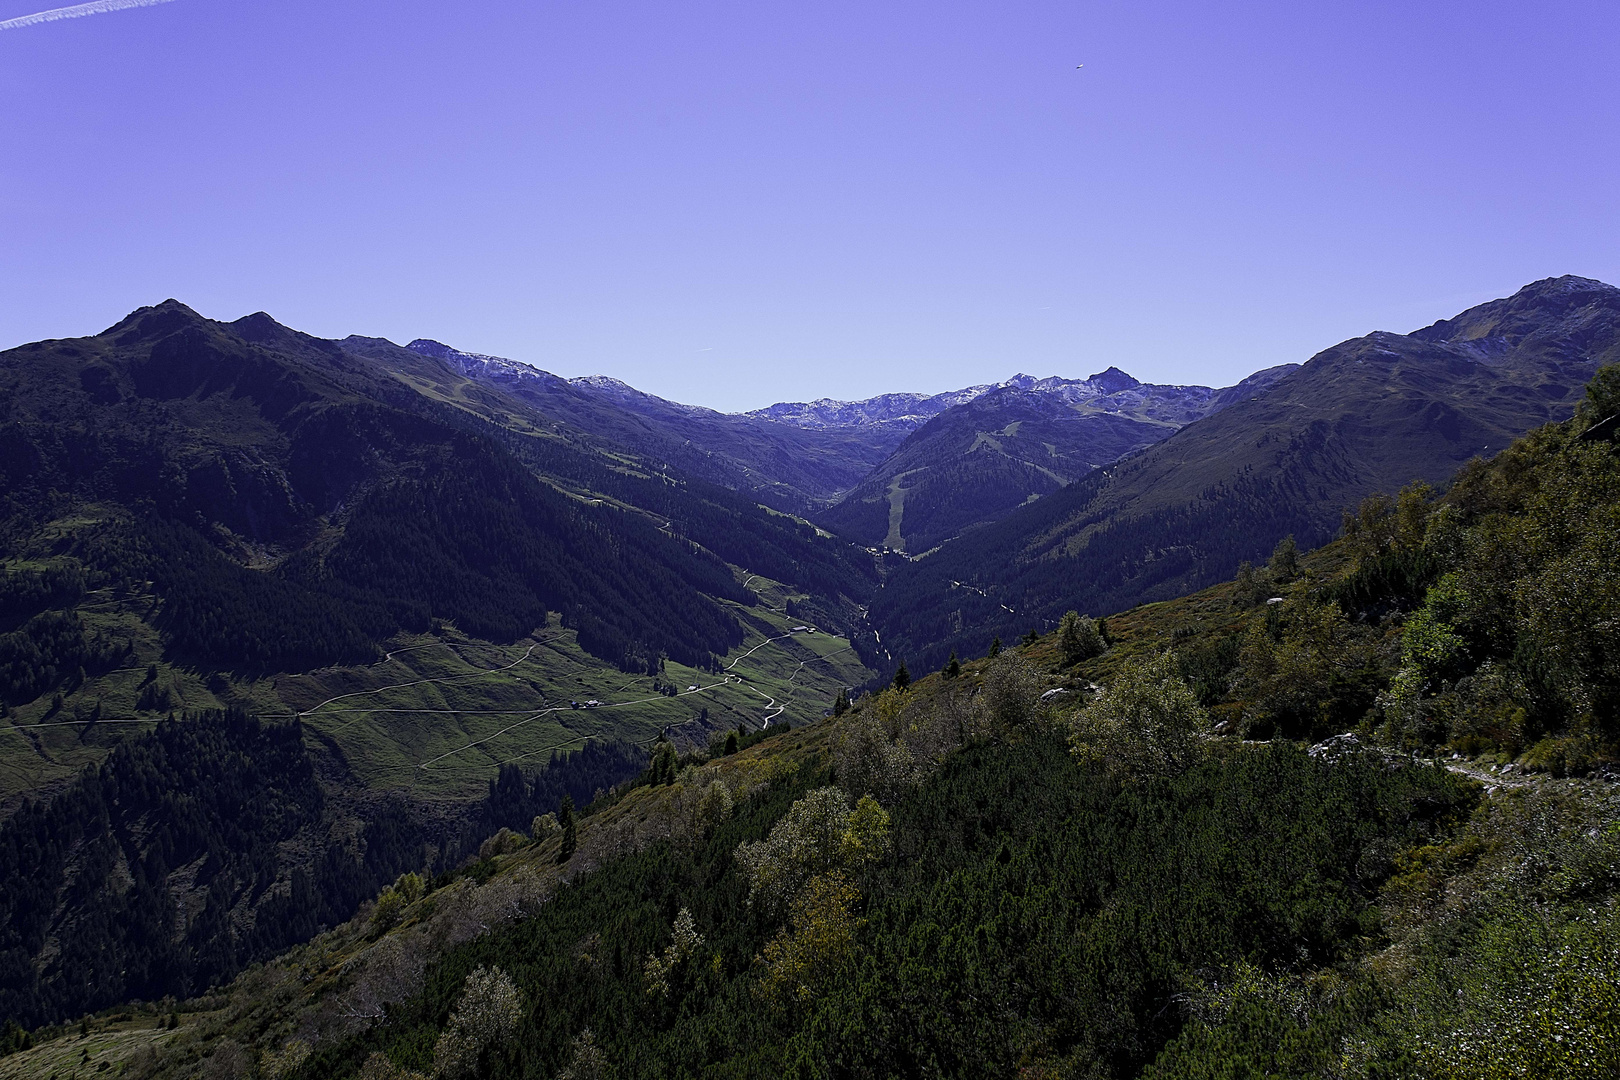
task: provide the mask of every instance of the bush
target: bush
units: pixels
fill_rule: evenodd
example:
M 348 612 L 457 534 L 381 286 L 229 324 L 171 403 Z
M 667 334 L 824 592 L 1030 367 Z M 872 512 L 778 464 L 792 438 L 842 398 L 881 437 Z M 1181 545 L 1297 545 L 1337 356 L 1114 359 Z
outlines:
M 467 976 L 461 997 L 447 1027 L 434 1046 L 435 1075 L 448 1078 L 480 1075 L 483 1055 L 503 1050 L 515 1036 L 522 1019 L 521 996 L 514 982 L 498 967 L 479 967 Z
M 1172 655 L 1163 653 L 1123 668 L 1114 683 L 1075 716 L 1070 725 L 1070 749 L 1083 762 L 1099 764 L 1111 775 L 1128 780 L 1181 774 L 1203 757 L 1210 726 L 1209 716 L 1177 671 Z
M 404 897 L 392 886 L 380 893 L 369 920 L 370 932 L 375 936 L 380 936 L 396 925 L 405 906 Z
M 1088 616 L 1084 617 L 1072 610 L 1065 614 L 1059 624 L 1058 641 L 1064 663 L 1070 666 L 1101 654 L 1105 649 L 1105 644 L 1099 631 L 1097 621 Z
M 1039 698 L 1042 691 L 1041 677 L 1032 664 L 1021 655 L 1008 653 L 997 657 L 989 666 L 985 677 L 984 698 L 992 720 L 1003 729 L 1016 728 L 1028 723 L 1040 714 Z
M 809 791 L 773 826 L 766 840 L 740 845 L 735 855 L 750 884 L 749 901 L 773 910 L 787 904 L 812 877 L 838 869 L 857 869 L 879 859 L 887 848 L 889 821 L 887 813 L 869 796 L 863 797 L 852 811 L 844 793 L 834 786 Z
M 668 997 L 671 992 L 671 978 L 677 968 L 704 944 L 702 936 L 697 933 L 690 909 L 684 907 L 676 914 L 672 929 L 672 942 L 661 955 L 653 954 L 648 956 L 643 966 L 644 983 L 648 994 L 657 997 Z
M 903 699 L 896 692 L 886 692 L 866 708 L 845 717 L 841 723 L 834 758 L 839 785 L 853 798 L 872 795 L 883 801 L 891 801 L 900 793 L 921 778 L 922 772 L 906 743 L 893 737 L 892 727 L 897 726 Z

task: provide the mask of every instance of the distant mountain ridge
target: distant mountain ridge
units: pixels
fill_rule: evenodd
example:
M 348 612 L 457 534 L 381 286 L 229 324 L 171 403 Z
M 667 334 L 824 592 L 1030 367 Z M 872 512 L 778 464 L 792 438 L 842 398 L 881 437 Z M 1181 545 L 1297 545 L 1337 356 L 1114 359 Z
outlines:
M 439 359 L 468 379 L 512 395 L 553 421 L 610 447 L 626 448 L 711 483 L 731 488 L 778 510 L 802 515 L 820 507 L 859 481 L 897 446 L 907 432 L 855 427 L 816 430 L 668 401 L 603 375 L 566 379 L 525 363 L 458 350 L 436 341 L 420 338 L 405 347 L 410 352 Z
M 776 421 L 812 429 L 891 425 L 909 432 L 949 408 L 969 402 L 1003 384 L 985 384 L 932 395 L 904 392 L 890 393 L 855 401 L 822 398 L 811 402 L 780 403 L 741 414 L 753 418 Z
M 911 552 L 925 551 L 972 528 L 988 524 L 1100 467 L 1158 442 L 1189 423 L 1262 392 L 1298 365 L 1284 365 L 1259 372 L 1233 387 L 1218 390 L 1202 386 L 1145 384 L 1113 366 L 1082 381 L 1019 375 L 927 420 L 881 465 L 815 520 L 860 543 Z
M 913 430 L 950 409 L 970 403 L 999 390 L 1014 389 L 1051 398 L 1069 404 L 1115 396 L 1118 408 L 1129 408 L 1179 391 L 1195 402 L 1223 392 L 1200 386 L 1156 386 L 1144 384 L 1114 365 L 1085 379 L 1068 379 L 1060 376 L 1036 377 L 1021 372 L 999 383 L 987 383 L 931 395 L 918 393 L 889 393 L 861 400 L 818 399 L 814 401 L 780 403 L 738 415 L 783 422 L 814 429 L 891 425 Z M 1133 391 L 1140 393 L 1134 398 L 1127 396 Z
M 756 498 L 773 508 L 809 516 L 865 545 L 927 547 L 1059 487 L 1087 470 L 1158 440 L 1183 425 L 1267 386 L 1287 365 L 1228 388 L 1144 384 L 1113 365 L 1083 380 L 1015 374 L 1011 379 L 934 394 L 896 392 L 854 401 L 824 398 L 809 402 L 785 402 L 746 412 L 728 413 L 660 398 L 605 374 L 564 378 L 523 362 L 461 350 L 425 337 L 404 348 L 443 361 L 464 377 L 517 396 L 559 423 L 664 460 L 675 467 Z M 1023 405 L 983 432 L 1001 431 L 1009 422 L 1059 420 L 1071 413 L 1102 417 L 1082 435 L 1050 430 L 1012 469 L 972 470 L 913 501 L 913 517 L 933 498 L 941 505 L 922 510 L 931 523 L 897 532 L 889 520 L 892 495 L 882 489 L 914 455 L 901 452 L 902 444 L 922 428 L 988 398 L 1005 404 L 1019 394 Z M 973 489 L 996 484 L 996 498 L 985 503 Z M 973 414 L 981 427 L 1005 409 Z

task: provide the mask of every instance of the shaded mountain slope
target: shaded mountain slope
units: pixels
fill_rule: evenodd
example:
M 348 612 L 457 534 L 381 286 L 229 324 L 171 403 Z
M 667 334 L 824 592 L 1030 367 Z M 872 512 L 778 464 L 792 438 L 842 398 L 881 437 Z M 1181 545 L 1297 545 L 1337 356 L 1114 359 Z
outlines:
M 1620 288 L 1568 276 L 1544 281 L 1410 335 L 1379 332 L 1329 348 L 1263 394 L 1197 422 L 1134 458 L 1106 468 L 893 574 L 871 609 L 872 620 L 892 654 L 935 665 L 953 648 L 972 655 L 994 635 L 1008 637 L 1050 622 L 1068 608 L 1103 614 L 1183 593 L 1230 576 L 1240 560 L 1260 560 L 1287 534 L 1309 547 L 1333 536 L 1342 510 L 1373 491 L 1390 491 L 1414 480 L 1442 484 L 1470 457 L 1492 454 L 1532 427 L 1568 416 L 1597 365 L 1620 357 Z
M 400 347 L 384 339 L 349 337 L 342 341 L 345 351 L 374 360 L 417 392 L 451 409 L 455 422 L 498 442 L 555 487 L 588 500 L 601 500 L 640 511 L 664 531 L 698 544 L 727 562 L 779 581 L 795 584 L 840 606 L 839 597 L 862 603 L 877 583 L 872 561 L 842 541 L 821 534 L 805 522 L 764 508 L 749 493 L 672 468 L 666 459 L 639 454 L 605 436 L 584 430 L 569 419 L 556 419 L 507 389 L 540 377 L 560 385 L 561 401 L 572 393 L 569 382 L 514 362 Z M 478 369 L 474 361 L 486 362 L 490 372 L 478 379 L 463 373 L 463 369 Z
M 905 551 L 925 551 L 969 529 L 994 521 L 1103 465 L 1162 440 L 1186 424 L 1259 393 L 1292 369 L 1291 365 L 1261 371 L 1237 385 L 1220 391 L 1200 386 L 1160 386 L 1144 384 L 1113 367 L 1086 380 L 1036 379 L 1021 375 L 999 387 L 943 411 L 913 432 L 894 454 L 817 520 L 858 542 Z
M 98 525 L 77 529 L 74 552 L 116 581 L 155 581 L 162 591 L 159 615 L 175 648 L 205 666 L 273 671 L 360 660 L 372 641 L 441 617 L 499 641 L 520 637 L 558 610 L 591 652 L 629 662 L 661 653 L 696 663 L 741 641 L 741 628 L 709 598 L 747 599 L 724 563 L 646 517 L 570 497 L 540 479 L 466 413 L 427 398 L 363 355 L 279 326 L 262 313 L 231 324 L 211 322 L 173 301 L 140 311 L 96 337 L 41 343 L 1 353 L 0 513 L 9 545 L 27 544 L 43 524 L 78 510 Z

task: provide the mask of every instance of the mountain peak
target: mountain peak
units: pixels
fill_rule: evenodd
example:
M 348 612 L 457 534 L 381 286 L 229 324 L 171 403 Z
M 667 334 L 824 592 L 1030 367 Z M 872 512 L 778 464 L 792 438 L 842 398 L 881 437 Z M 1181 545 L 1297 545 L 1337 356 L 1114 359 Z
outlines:
M 643 393 L 627 383 L 614 377 L 599 374 L 594 375 L 575 377 L 568 379 L 570 384 L 578 386 L 584 386 L 621 395 L 639 395 Z
M 559 377 L 527 363 L 487 354 L 466 352 L 432 339 L 418 338 L 404 346 L 407 350 L 445 362 L 463 374 L 472 377 L 475 373 L 502 382 L 538 379 L 554 383 L 565 382 Z
M 163 336 L 184 326 L 198 324 L 206 321 L 201 315 L 176 299 L 170 298 L 158 304 L 138 308 L 117 323 L 103 331 L 100 336 L 117 336 L 121 345 L 142 339 Z
M 1421 340 L 1446 343 L 1470 343 L 1494 338 L 1504 345 L 1542 334 L 1586 336 L 1592 328 L 1586 324 L 1594 319 L 1608 325 L 1620 318 L 1620 289 L 1595 279 L 1569 275 L 1542 279 L 1526 285 L 1512 295 L 1477 305 L 1450 319 L 1439 321 L 1410 335 Z
M 414 352 L 440 359 L 444 359 L 452 355 L 469 355 L 433 339 L 418 338 L 408 343 L 405 348 Z
M 1620 293 L 1620 288 L 1608 284 L 1600 280 L 1573 275 L 1563 275 L 1538 280 L 1521 288 L 1515 296 L 1539 296 L 1544 297 L 1609 293 Z
M 236 335 L 247 341 L 262 344 L 286 340 L 291 337 L 306 338 L 306 335 L 302 335 L 281 324 L 264 311 L 259 311 L 230 322 L 229 326 Z
M 1111 366 L 1103 371 L 1090 376 L 1087 381 L 1101 387 L 1108 393 L 1114 393 L 1142 386 L 1141 382 L 1115 366 Z

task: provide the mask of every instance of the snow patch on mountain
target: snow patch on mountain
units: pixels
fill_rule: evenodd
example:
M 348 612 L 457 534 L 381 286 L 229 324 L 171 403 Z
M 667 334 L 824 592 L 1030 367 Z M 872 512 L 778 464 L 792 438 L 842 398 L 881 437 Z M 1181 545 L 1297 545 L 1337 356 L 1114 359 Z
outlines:
M 539 380 L 551 385 L 564 384 L 567 380 L 529 364 L 491 355 L 465 352 L 431 339 L 415 339 L 405 346 L 409 350 L 444 361 L 463 376 L 500 385 L 508 385 L 529 380 Z
M 741 415 L 787 423 L 808 428 L 891 425 L 913 430 L 947 410 L 999 391 L 1014 391 L 1043 396 L 1068 406 L 1087 406 L 1100 410 L 1151 416 L 1182 424 L 1208 411 L 1218 392 L 1210 387 L 1145 384 L 1116 367 L 1111 367 L 1080 381 L 1057 376 L 1037 377 L 1021 372 L 1002 382 L 975 386 L 939 394 L 893 393 L 853 402 L 826 398 L 810 402 L 780 403 Z

